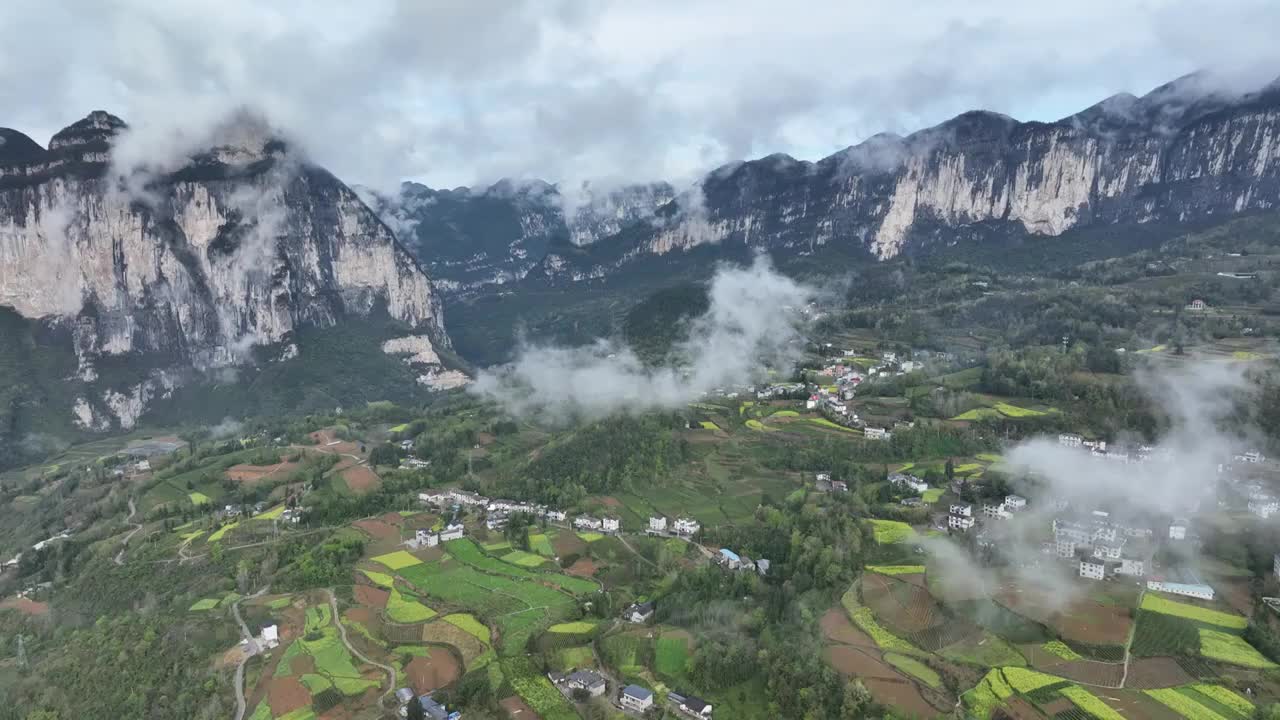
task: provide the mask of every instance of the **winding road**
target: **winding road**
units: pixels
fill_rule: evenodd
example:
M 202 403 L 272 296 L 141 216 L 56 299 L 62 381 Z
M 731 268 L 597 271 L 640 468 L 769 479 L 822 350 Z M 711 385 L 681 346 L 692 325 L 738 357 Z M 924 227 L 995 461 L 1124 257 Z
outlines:
M 124 557 L 127 546 L 130 541 L 144 526 L 140 523 L 135 523 L 131 522 L 138 512 L 134 501 L 131 497 L 128 501 L 130 512 L 125 521 L 135 527 L 123 539 L 121 548 L 115 556 L 114 561 L 116 565 L 121 566 L 124 564 Z
M 245 599 L 256 598 L 267 592 L 268 587 L 265 586 L 251 596 L 237 600 L 232 606 L 233 614 L 236 622 L 239 626 L 242 637 L 246 642 L 245 653 L 238 664 L 235 673 L 234 684 L 237 706 L 235 720 L 242 720 L 246 711 L 246 699 L 244 693 L 244 670 L 248 660 L 260 651 L 255 639 L 239 612 L 240 603 Z
M 341 621 L 335 595 L 330 587 L 325 589 L 330 604 L 332 620 L 339 632 L 340 638 L 350 653 L 363 662 L 381 669 L 388 673 L 389 685 L 379 700 L 385 702 L 386 698 L 392 696 L 396 689 L 397 679 L 397 672 L 394 667 L 375 662 L 371 660 L 350 643 L 344 626 Z M 237 720 L 241 720 L 238 716 Z

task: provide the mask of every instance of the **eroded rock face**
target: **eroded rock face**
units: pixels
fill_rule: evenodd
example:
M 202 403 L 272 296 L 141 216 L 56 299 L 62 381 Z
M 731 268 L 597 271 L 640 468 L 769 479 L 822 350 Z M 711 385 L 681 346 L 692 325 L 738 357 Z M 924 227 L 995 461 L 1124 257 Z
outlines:
M 71 411 L 79 425 L 101 430 L 108 417 L 117 426 L 131 428 L 152 398 L 173 388 L 176 376 L 167 369 L 205 369 L 247 362 L 254 347 L 280 345 L 282 359 L 298 352 L 288 341 L 302 325 L 328 327 L 344 319 L 384 312 L 414 329 L 422 357 L 437 357 L 435 348 L 448 348 L 440 304 L 429 279 L 376 215 L 346 186 L 325 171 L 294 158 L 285 145 L 257 131 L 228 132 L 235 144 L 215 146 L 173 171 L 148 175 L 112 166 L 112 147 L 125 123 L 107 113 L 96 112 L 56 134 L 46 150 L 14 130 L 0 130 L 0 302 L 23 317 L 72 328 L 79 367 L 76 379 L 90 386 Z M 129 387 L 94 388 L 97 362 L 115 356 L 137 357 L 158 370 L 148 381 Z
M 554 212 L 500 226 L 473 223 L 467 212 L 504 196 L 513 215 L 545 206 L 529 199 L 549 197 L 556 189 L 509 193 L 442 191 L 450 197 L 405 207 L 403 215 L 422 229 L 446 223 L 451 251 L 460 260 L 431 265 L 453 294 L 531 276 L 570 284 L 623 272 L 629 263 L 710 245 L 764 248 L 780 253 L 804 254 L 828 244 L 883 260 L 939 242 L 966 242 L 1018 233 L 1056 237 L 1073 228 L 1103 224 L 1188 221 L 1274 207 L 1280 200 L 1280 87 L 1275 82 L 1255 93 L 1226 95 L 1209 78 L 1195 74 L 1171 83 L 1141 98 L 1122 94 L 1056 123 L 1023 123 L 996 113 L 971 112 L 907 137 L 880 135 L 812 164 L 781 155 L 721 167 L 681 193 L 626 191 L 630 206 L 581 232 Z M 559 228 L 547 242 L 547 227 Z

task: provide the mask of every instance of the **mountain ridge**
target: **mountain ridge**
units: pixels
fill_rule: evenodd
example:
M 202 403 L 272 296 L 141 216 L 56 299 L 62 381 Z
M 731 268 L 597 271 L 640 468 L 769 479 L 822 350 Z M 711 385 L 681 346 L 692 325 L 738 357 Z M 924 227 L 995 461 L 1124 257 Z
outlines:
M 430 204 L 398 208 L 397 219 L 418 229 L 406 242 L 439 279 L 446 295 L 466 297 L 523 281 L 561 285 L 610 278 L 638 259 L 685 253 L 696 246 L 737 246 L 795 255 L 810 254 L 825 246 L 840 246 L 843 254 L 880 260 L 923 251 L 933 246 L 1018 235 L 1057 237 L 1073 227 L 1191 221 L 1246 211 L 1271 209 L 1280 201 L 1280 81 L 1271 81 L 1249 92 L 1229 91 L 1212 72 L 1182 76 L 1139 97 L 1121 93 L 1054 122 L 1020 121 L 999 113 L 974 109 L 905 136 L 881 133 L 816 161 L 798 160 L 782 153 L 720 166 L 666 199 L 651 193 L 652 203 L 611 226 L 572 234 L 555 192 L 541 191 L 542 203 L 507 203 L 503 209 L 517 218 L 536 218 L 537 234 L 517 230 L 518 222 L 481 243 L 470 242 L 476 234 L 455 207 L 450 236 L 451 251 L 466 261 L 452 265 L 435 258 L 429 233 L 439 217 Z M 457 205 L 495 201 L 493 194 L 470 191 L 452 196 Z M 556 190 L 554 185 L 536 179 L 527 186 Z M 499 254 L 504 244 L 515 252 Z
M 64 380 L 74 391 L 73 406 L 61 409 L 82 429 L 97 431 L 133 428 L 154 401 L 171 396 L 176 388 L 219 369 L 286 361 L 298 355 L 297 332 L 304 327 L 330 328 L 355 319 L 385 318 L 401 331 L 400 343 L 387 346 L 388 362 L 411 362 L 425 385 L 461 382 L 444 357 L 452 358 L 441 303 L 428 276 L 390 230 L 341 180 L 292 151 L 283 140 L 237 119 L 219 130 L 221 135 L 165 169 L 115 167 L 114 156 L 125 121 L 104 111 L 96 111 L 56 133 L 44 149 L 16 130 L 0 129 L 0 267 L 0 306 L 43 329 L 32 334 L 64 339 L 74 353 L 75 372 Z M 67 388 L 50 389 L 47 377 L 44 387 L 15 386 L 0 399 L 0 413 L 48 397 L 64 397 Z M 99 370 L 126 361 L 135 371 L 105 377 Z

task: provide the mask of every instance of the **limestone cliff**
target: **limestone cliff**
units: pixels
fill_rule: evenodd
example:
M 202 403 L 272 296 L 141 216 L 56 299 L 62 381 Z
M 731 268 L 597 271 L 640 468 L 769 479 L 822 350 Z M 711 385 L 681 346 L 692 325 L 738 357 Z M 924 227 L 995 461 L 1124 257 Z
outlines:
M 327 172 L 296 157 L 285 144 L 263 133 L 245 132 L 235 135 L 235 144 L 214 146 L 195 154 L 175 170 L 159 173 L 114 167 L 111 148 L 126 124 L 105 112 L 96 112 L 56 134 L 45 149 L 15 130 L 0 130 L 0 303 L 22 317 L 72 334 L 78 369 L 73 381 L 84 385 L 73 410 L 78 423 L 88 428 L 131 427 L 153 398 L 171 391 L 187 369 L 205 370 L 251 362 L 263 348 L 287 359 L 297 353 L 293 334 L 303 326 L 324 328 L 349 319 L 384 313 L 414 335 L 437 371 L 441 366 L 436 351 L 448 348 L 440 306 L 430 281 L 389 230 L 355 193 Z M 146 380 L 128 387 L 106 387 L 97 382 L 100 363 L 120 357 L 153 370 Z
M 587 243 L 550 243 L 536 268 L 523 269 L 540 259 L 529 252 L 520 257 L 523 276 L 563 283 L 610 277 L 638 261 L 669 256 L 672 262 L 699 247 L 700 257 L 761 247 L 782 254 L 809 254 L 827 245 L 849 255 L 885 259 L 939 245 L 1024 235 L 1056 237 L 1074 228 L 1106 224 L 1198 221 L 1240 212 L 1273 208 L 1280 200 L 1280 87 L 1276 82 L 1248 94 L 1223 92 L 1210 76 L 1192 74 L 1139 98 L 1122 94 L 1054 123 L 1022 122 L 991 112 L 971 112 L 906 137 L 880 135 L 814 163 L 779 155 L 721 167 L 678 195 L 665 194 L 665 204 L 624 219 Z M 486 279 L 456 275 L 453 266 L 433 270 L 450 283 L 476 286 Z M 477 244 L 463 223 L 450 243 L 462 254 Z M 499 238 L 483 249 L 485 264 L 501 263 Z M 425 205 L 411 215 L 429 224 L 439 208 Z M 515 225 L 506 231 L 506 244 L 529 236 Z

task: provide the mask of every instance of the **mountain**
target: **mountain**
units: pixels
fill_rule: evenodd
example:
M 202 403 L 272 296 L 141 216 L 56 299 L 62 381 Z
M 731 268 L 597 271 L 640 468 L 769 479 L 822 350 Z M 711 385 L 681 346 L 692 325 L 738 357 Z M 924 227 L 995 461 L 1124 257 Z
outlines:
M 403 183 L 398 199 L 366 193 L 366 198 L 437 280 L 441 292 L 463 294 L 482 287 L 506 285 L 520 281 L 541 264 L 556 245 L 587 246 L 654 216 L 655 211 L 674 200 L 674 189 L 666 183 L 630 185 L 608 191 L 594 191 L 588 186 L 569 193 L 542 181 L 519 182 L 504 180 L 486 188 L 435 190 L 417 183 Z
M 288 362 L 307 351 L 299 341 L 311 329 L 340 328 L 353 320 L 387 329 L 384 350 L 412 361 L 425 382 L 458 382 L 441 358 L 451 356 L 440 303 L 426 273 L 355 193 L 327 171 L 307 163 L 260 124 L 242 118 L 222 129 L 207 146 L 160 169 L 123 170 L 112 163 L 127 127 L 121 119 L 100 110 L 56 133 L 46 149 L 17 131 L 0 128 L 0 346 L 0 432 L 0 441 L 19 434 L 22 418 L 50 406 L 85 429 L 131 428 L 155 401 L 210 372 Z M 307 357 L 308 363 L 324 363 L 325 357 Z
M 647 259 L 678 267 L 695 249 L 714 248 L 696 257 L 735 256 L 759 247 L 787 257 L 833 252 L 845 257 L 879 260 L 965 243 L 1008 242 L 1034 236 L 1055 237 L 1076 228 L 1194 222 L 1277 206 L 1280 194 L 1280 83 L 1247 93 L 1225 91 L 1214 76 L 1202 73 L 1181 78 L 1143 96 L 1119 95 L 1057 122 L 1022 122 L 992 112 L 969 112 L 909 136 L 879 135 L 814 163 L 776 155 L 719 168 L 679 194 L 649 193 L 642 212 L 616 215 L 615 223 L 566 239 L 564 215 L 535 202 L 538 212 L 521 215 L 527 195 L 495 197 L 493 192 L 453 194 L 450 202 L 407 205 L 401 219 L 417 223 L 418 240 L 410 246 L 431 264 L 441 242 L 461 261 L 430 266 L 451 293 L 473 293 L 516 278 L 561 285 L 617 276 Z M 469 222 L 470 209 L 502 202 L 514 219 L 500 226 Z

